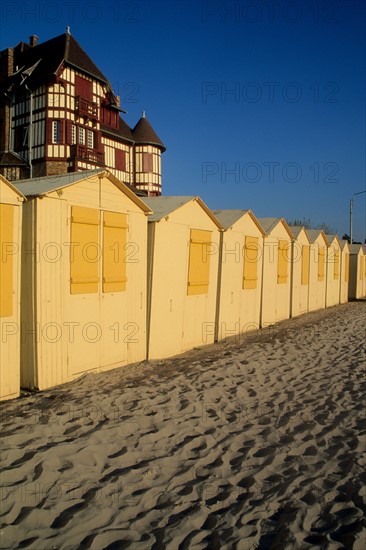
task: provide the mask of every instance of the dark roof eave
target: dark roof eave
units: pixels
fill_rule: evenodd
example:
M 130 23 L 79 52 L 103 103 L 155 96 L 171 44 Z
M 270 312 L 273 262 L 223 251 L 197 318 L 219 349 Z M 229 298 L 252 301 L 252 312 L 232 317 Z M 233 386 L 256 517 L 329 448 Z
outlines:
M 64 63 L 69 65 L 75 68 L 93 78 L 100 81 L 109 86 L 111 86 L 110 82 L 109 81 L 98 76 L 73 63 L 66 59 L 64 59 Z
M 142 141 L 138 140 L 134 143 L 136 143 L 136 145 L 152 145 L 162 150 L 163 152 L 166 151 L 166 147 L 161 143 L 154 142 L 150 141 Z
M 102 134 L 104 133 L 118 139 L 129 142 L 129 143 L 133 144 L 137 143 L 135 141 L 119 134 L 112 131 L 109 131 L 103 128 L 101 128 L 101 132 Z
M 121 112 L 125 114 L 127 114 L 127 111 L 116 105 L 112 104 L 107 104 L 106 107 L 108 107 L 112 109 L 116 109 L 114 110 Z

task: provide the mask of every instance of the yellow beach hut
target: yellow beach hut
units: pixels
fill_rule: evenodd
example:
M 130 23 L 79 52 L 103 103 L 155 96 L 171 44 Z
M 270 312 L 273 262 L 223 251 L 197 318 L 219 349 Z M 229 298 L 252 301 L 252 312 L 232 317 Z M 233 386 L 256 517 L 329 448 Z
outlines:
M 348 302 L 349 282 L 349 263 L 350 258 L 349 251 L 349 245 L 348 241 L 341 239 L 341 262 L 340 285 L 340 303 L 344 303 Z
M 325 308 L 326 286 L 326 258 L 328 243 L 326 236 L 323 230 L 315 229 L 308 229 L 306 230 L 310 243 L 310 253 L 309 276 L 309 311 L 319 310 Z
M 22 203 L 25 199 L 22 193 L 17 190 L 10 182 L 0 175 L 0 332 L 1 336 L 0 353 L 0 400 L 10 399 L 19 396 L 20 384 L 20 282 L 21 248 Z
M 290 316 L 294 317 L 302 314 L 308 312 L 309 304 L 309 281 L 310 259 L 310 242 L 305 228 L 297 226 L 290 226 L 291 231 L 295 237 L 292 243 L 291 296 L 291 303 Z
M 43 389 L 69 381 L 86 372 L 105 370 L 146 359 L 146 267 L 147 214 L 151 211 L 132 191 L 106 170 L 93 170 L 27 180 L 17 183 L 16 187 L 27 197 L 23 220 L 22 306 L 21 385 L 27 388 Z
M 200 198 L 191 196 L 163 196 L 143 199 L 153 212 L 148 222 L 148 358 L 155 359 L 172 356 L 201 345 L 214 342 L 218 278 L 220 232 L 222 228 L 221 224 Z
M 352 300 L 364 298 L 366 296 L 365 281 L 366 256 L 365 255 L 361 244 L 349 244 L 350 256 L 350 264 L 349 287 L 349 299 Z
M 340 303 L 340 288 L 341 254 L 341 243 L 337 235 L 330 235 L 326 235 L 329 244 L 328 246 L 326 260 L 327 267 L 326 268 L 326 308 Z
M 221 233 L 219 289 L 216 324 L 217 340 L 222 340 L 229 336 L 241 334 L 242 335 L 251 330 L 258 329 L 260 325 L 261 292 L 264 231 L 254 214 L 249 210 L 215 210 L 214 213 L 222 225 L 225 231 Z
M 258 218 L 259 222 L 266 234 L 263 246 L 263 265 L 262 288 L 261 313 L 261 327 L 265 328 L 276 322 L 290 317 L 291 277 L 291 241 L 295 238 L 286 221 L 282 218 Z

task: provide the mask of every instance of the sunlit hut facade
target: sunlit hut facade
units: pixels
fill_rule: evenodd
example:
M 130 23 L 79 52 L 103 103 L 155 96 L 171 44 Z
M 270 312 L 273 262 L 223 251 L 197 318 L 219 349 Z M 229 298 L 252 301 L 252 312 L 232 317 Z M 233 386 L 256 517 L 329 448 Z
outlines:
M 108 171 L 98 170 L 27 180 L 15 184 L 27 197 L 23 220 L 24 260 L 22 264 L 22 306 L 21 383 L 22 387 L 43 389 L 72 380 L 83 373 L 108 369 L 146 359 L 146 257 L 147 215 L 151 211 L 133 192 Z
M 258 218 L 259 222 L 266 234 L 264 239 L 263 260 L 262 297 L 261 314 L 261 326 L 265 327 L 284 319 L 288 319 L 290 315 L 291 275 L 291 242 L 294 237 L 286 221 L 282 218 Z
M 217 341 L 233 335 L 244 334 L 248 331 L 259 328 L 260 324 L 261 291 L 262 275 L 263 247 L 264 232 L 258 220 L 250 210 L 217 210 L 213 212 L 222 225 L 225 231 L 221 233 L 219 288 L 216 323 Z
M 290 226 L 290 228 L 295 238 L 292 242 L 292 264 L 291 275 L 292 279 L 291 290 L 291 307 L 290 314 L 292 318 L 307 312 L 309 308 L 309 281 L 310 259 L 310 242 L 304 227 Z
M 365 277 L 366 273 L 366 257 L 363 248 L 361 244 L 349 244 L 350 254 L 350 269 L 349 292 L 349 299 L 360 299 L 366 297 L 366 281 Z
M 148 229 L 148 358 L 154 359 L 172 356 L 201 345 L 214 342 L 219 258 L 219 248 L 221 224 L 199 197 L 180 197 L 164 196 L 144 200 L 153 213 L 149 218 Z
M 0 400 L 18 397 L 20 388 L 20 274 L 21 256 L 20 252 L 21 244 L 22 204 L 24 196 L 0 174 L 0 327 L 1 335 L 0 358 Z
M 349 283 L 349 263 L 350 259 L 349 250 L 349 245 L 347 240 L 341 240 L 341 262 L 340 285 L 340 303 L 345 303 L 348 301 Z
M 341 243 L 337 235 L 330 235 L 326 234 L 329 245 L 327 251 L 326 261 L 327 265 L 326 272 L 326 308 L 340 303 L 340 283 L 341 279 L 340 275 L 341 269 Z
M 309 277 L 309 311 L 312 311 L 325 308 L 326 286 L 326 258 L 328 243 L 326 236 L 323 230 L 311 229 L 306 230 L 310 243 L 310 254 Z

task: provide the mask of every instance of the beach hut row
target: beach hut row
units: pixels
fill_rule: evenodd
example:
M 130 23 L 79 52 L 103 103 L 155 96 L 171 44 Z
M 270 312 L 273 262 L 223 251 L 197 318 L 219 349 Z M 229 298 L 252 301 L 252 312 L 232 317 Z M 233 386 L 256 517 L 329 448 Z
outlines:
M 274 325 L 278 321 L 344 302 L 351 298 L 363 298 L 366 294 L 366 256 L 362 245 L 352 245 L 322 231 L 289 226 L 283 218 L 258 218 L 249 210 L 210 210 L 199 197 L 169 197 L 141 198 L 106 170 L 96 170 L 20 181 L 12 184 L 0 175 L 1 219 L 1 291 L 0 312 L 1 334 L 1 399 L 17 398 L 21 388 L 41 390 L 70 381 L 87 372 L 96 372 L 146 360 L 170 357 L 199 346 Z

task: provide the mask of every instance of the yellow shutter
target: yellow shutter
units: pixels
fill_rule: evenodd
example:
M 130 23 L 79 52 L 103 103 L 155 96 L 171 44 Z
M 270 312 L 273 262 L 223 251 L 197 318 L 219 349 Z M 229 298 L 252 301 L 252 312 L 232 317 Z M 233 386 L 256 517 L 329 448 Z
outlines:
M 0 256 L 0 317 L 7 317 L 13 315 L 13 262 L 14 256 L 11 252 L 14 241 L 14 206 L 6 204 L 0 204 Z
M 322 281 L 324 280 L 325 272 L 325 251 L 324 247 L 319 246 L 318 251 L 318 281 Z
M 95 209 L 74 206 L 72 209 L 71 226 L 70 269 L 71 279 L 70 290 L 71 294 L 98 293 L 99 273 L 99 259 L 100 255 L 99 238 L 99 211 Z
M 210 255 L 209 255 L 211 240 L 211 231 L 198 230 L 192 229 L 190 235 L 189 264 L 187 294 L 190 295 L 204 294 L 208 293 L 210 266 Z
M 244 253 L 244 262 L 243 285 L 243 289 L 255 289 L 257 286 L 257 269 L 259 253 L 259 241 L 258 237 L 245 236 Z
M 349 254 L 345 254 L 345 282 L 349 282 Z
M 283 284 L 287 282 L 288 274 L 288 263 L 289 259 L 288 254 L 288 249 L 289 245 L 288 241 L 280 240 L 278 246 L 278 260 L 277 283 L 279 284 Z
M 339 273 L 340 259 L 340 255 L 339 251 L 335 251 L 334 258 L 334 279 L 339 279 Z
M 310 247 L 307 245 L 303 245 L 302 248 L 302 263 L 301 280 L 301 284 L 306 286 L 309 282 L 309 265 L 310 251 Z
M 103 227 L 103 292 L 120 292 L 126 290 L 126 246 L 127 222 L 127 215 L 113 212 L 104 212 Z

